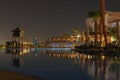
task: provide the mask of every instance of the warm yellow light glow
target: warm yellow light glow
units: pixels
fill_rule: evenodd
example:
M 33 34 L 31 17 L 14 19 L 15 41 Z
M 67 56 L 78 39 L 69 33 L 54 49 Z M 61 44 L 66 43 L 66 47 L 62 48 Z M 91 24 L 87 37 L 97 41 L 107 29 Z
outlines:
M 88 55 L 88 59 L 91 59 L 91 57 L 92 56 Z
M 23 42 L 23 44 L 28 45 L 26 44 L 31 44 L 31 42 Z
M 30 49 L 23 49 L 23 53 L 25 54 L 26 53 L 30 53 Z
M 72 39 L 74 36 L 71 36 Z
M 5 49 L 7 47 L 3 46 L 2 45 L 2 49 Z
M 105 56 L 101 56 L 101 59 L 104 60 L 105 58 Z
M 27 53 L 27 50 L 25 49 L 23 49 L 23 53 Z
M 21 49 L 20 54 L 21 55 L 23 55 L 23 51 Z
M 113 37 L 111 37 L 111 41 L 115 41 L 117 40 Z
M 77 35 L 78 39 L 80 36 L 81 35 Z

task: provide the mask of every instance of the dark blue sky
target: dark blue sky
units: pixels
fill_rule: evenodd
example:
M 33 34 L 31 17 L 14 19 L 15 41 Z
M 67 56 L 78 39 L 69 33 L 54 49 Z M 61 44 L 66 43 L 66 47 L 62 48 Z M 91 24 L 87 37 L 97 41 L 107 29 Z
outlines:
M 0 42 L 1 42 L 12 39 L 11 38 L 11 31 L 18 26 L 19 26 L 25 30 L 25 40 L 31 40 L 32 38 L 32 37 L 36 36 L 40 39 L 38 40 L 45 40 L 51 37 L 58 36 L 59 36 L 65 33 L 72 33 L 72 28 L 77 27 L 80 29 L 81 27 L 85 27 L 85 19 L 87 16 L 87 12 L 95 9 L 99 9 L 99 0 L 0 0 L 0 38 Z M 120 11 L 120 0 L 106 0 L 106 9 L 109 10 L 116 11 Z

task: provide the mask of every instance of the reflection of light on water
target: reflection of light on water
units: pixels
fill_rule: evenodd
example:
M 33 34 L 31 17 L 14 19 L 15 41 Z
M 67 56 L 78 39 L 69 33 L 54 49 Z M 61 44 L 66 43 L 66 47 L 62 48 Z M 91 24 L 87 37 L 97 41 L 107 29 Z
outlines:
M 23 49 L 23 53 L 27 53 L 27 50 L 25 49 Z
M 46 48 L 46 50 L 52 50 L 55 51 L 53 50 L 60 51 L 64 51 L 71 50 L 71 48 Z
M 5 52 L 5 48 L 1 48 L 1 50 L 0 48 L 1 52 Z
M 80 55 L 76 53 L 77 54 L 68 53 L 64 53 L 60 52 L 62 53 L 56 52 L 49 52 L 48 55 L 53 57 L 64 58 L 76 58 Z
M 63 51 L 61 51 L 59 52 L 57 51 L 57 52 L 51 52 L 50 53 L 49 52 L 45 54 L 45 53 L 41 52 L 38 51 L 42 49 L 37 49 L 38 50 L 37 53 L 41 55 L 38 55 L 38 57 L 35 57 L 33 56 L 34 52 L 31 52 L 30 56 L 29 54 L 27 55 L 27 54 L 23 54 L 23 56 L 20 57 L 23 58 L 23 61 L 25 61 L 24 63 L 25 65 L 22 66 L 22 67 L 20 67 L 20 69 L 24 69 L 24 67 L 27 68 L 25 66 L 30 64 L 32 66 L 32 64 L 33 64 L 33 67 L 34 67 L 33 70 L 34 70 L 34 68 L 36 68 L 36 66 L 38 66 L 38 68 L 43 68 L 45 66 L 46 67 L 46 66 L 50 68 L 50 70 L 53 72 L 52 70 L 54 69 L 51 69 L 51 66 L 53 68 L 55 67 L 55 71 L 56 69 L 59 69 L 60 66 L 60 69 L 62 68 L 63 70 L 67 69 L 66 70 L 69 70 L 68 72 L 69 73 L 69 71 L 71 72 L 79 71 L 80 73 L 76 73 L 76 74 L 82 74 L 83 73 L 89 76 L 90 78 L 93 78 L 91 80 L 98 80 L 98 79 L 96 79 L 96 77 L 101 78 L 102 76 L 106 76 L 108 80 L 118 80 L 113 76 L 113 73 L 116 76 L 116 73 L 115 72 L 109 71 L 110 72 L 106 71 L 106 68 L 105 67 L 108 66 L 108 63 L 106 64 L 107 61 L 107 58 L 105 58 L 105 56 L 102 56 L 100 55 L 99 56 L 97 55 L 97 57 L 95 57 L 94 55 L 86 55 L 81 53 L 81 54 L 80 53 L 73 53 L 71 52 L 70 54 L 69 52 L 63 52 Z M 23 49 L 19 51 L 22 51 L 23 53 L 27 53 L 31 51 L 30 49 Z M 97 61 L 97 64 L 96 64 L 96 58 L 97 58 L 97 60 L 101 60 L 99 61 L 99 65 Z M 39 66 L 37 63 L 34 65 L 34 62 L 38 62 L 38 63 L 41 63 Z M 109 76 L 111 77 L 111 76 L 114 77 L 113 79 L 111 78 L 111 79 L 109 79 Z M 108 74 L 104 73 L 104 71 L 109 73 Z M 53 57 L 49 57 L 48 54 Z M 54 58 L 53 55 L 58 58 Z M 99 80 L 105 80 L 105 79 L 99 79 Z M 84 66 L 83 70 L 81 68 Z M 35 59 L 34 62 L 33 62 L 33 59 Z M 40 66 L 42 65 L 43 67 L 39 67 Z M 92 56 L 94 56 L 92 60 Z M 14 63 L 11 63 L 11 65 Z M 64 57 L 65 59 L 62 58 Z M 31 57 L 32 59 L 30 59 Z M 22 59 L 20 59 L 21 61 Z M 32 61 L 33 63 L 31 63 Z M 64 67 L 65 69 L 63 69 Z M 97 72 L 96 74 L 95 72 Z M 105 60 L 105 61 L 102 61 Z M 50 64 L 50 67 L 49 67 Z M 39 56 L 41 56 L 39 57 Z M 61 58 L 59 59 L 59 58 Z M 71 59 L 71 58 L 73 58 Z M 36 60 L 38 60 L 36 61 Z M 13 62 L 11 61 L 11 62 Z M 46 62 L 44 63 L 44 62 Z M 28 64 L 28 63 L 30 63 Z M 104 66 L 104 65 L 106 65 Z M 74 71 L 74 70 L 76 70 Z M 96 70 L 98 70 L 96 71 Z M 100 71 L 102 71 L 100 72 Z M 96 76 L 96 75 L 98 75 Z M 16 54 L 15 54 L 16 55 Z M 18 54 L 17 54 L 18 55 Z M 58 57 L 57 56 L 58 56 Z M 33 58 L 34 57 L 34 58 Z M 29 59 L 29 60 L 28 59 Z M 27 61 L 26 61 L 27 60 Z M 45 61 L 44 61 L 45 60 Z M 28 61 L 29 61 L 29 62 Z M 28 62 L 28 63 L 27 63 Z M 42 62 L 42 63 L 41 62 Z M 20 63 L 21 64 L 21 63 Z M 35 66 L 35 67 L 34 66 Z M 49 71 L 49 70 L 48 70 Z M 59 70 L 60 71 L 60 70 Z M 71 70 L 71 71 L 70 70 Z M 44 72 L 44 71 L 43 71 Z M 61 73 L 60 73 L 61 74 Z M 71 73 L 70 73 L 71 74 Z M 78 75 L 79 76 L 79 75 Z M 74 77 L 74 76 L 73 76 Z
M 88 58 L 87 57 L 87 55 L 84 55 L 84 59 Z
M 2 45 L 1 49 L 5 49 L 7 47 L 3 46 Z
M 16 53 L 16 49 L 14 49 L 13 52 Z
M 90 55 L 88 55 L 88 59 L 92 59 L 92 56 Z
M 88 74 L 89 75 L 94 79 L 96 78 L 96 74 L 97 76 L 97 78 L 101 78 L 100 74 L 101 76 L 102 74 L 106 77 L 103 79 L 107 78 L 105 79 L 109 79 L 111 75 L 115 74 L 114 75 L 117 74 L 113 72 L 108 69 L 110 67 L 108 67 L 110 63 L 109 64 L 107 60 L 107 64 L 105 67 L 104 64 L 106 64 L 107 57 L 102 55 L 103 56 L 99 55 L 101 56 L 91 55 L 82 54 L 66 50 L 57 50 L 59 49 L 55 50 L 57 49 L 53 50 L 53 49 L 51 50 L 47 50 L 46 53 L 47 54 L 51 57 L 57 59 L 59 59 L 57 58 L 63 59 L 67 61 L 68 58 L 68 60 L 72 60 L 71 62 L 76 65 L 76 64 L 82 68 L 82 70 L 86 71 Z M 23 53 L 30 53 L 28 52 L 33 51 L 29 49 L 23 49 Z M 34 50 L 37 54 L 38 52 L 37 50 L 43 51 L 47 49 L 34 49 L 33 50 L 34 53 Z M 115 80 L 117 79 L 113 76 L 112 77 L 113 79 L 111 80 Z M 116 60 L 116 57 L 114 61 L 118 61 L 118 57 Z M 64 63 L 64 61 L 63 63 L 62 60 L 61 61 L 61 63 L 65 64 Z M 37 55 L 38 56 L 36 53 L 35 56 Z M 110 62 L 109 58 L 108 59 Z M 106 72 L 105 74 L 103 73 Z M 66 64 L 66 61 L 65 63 Z M 95 73 L 96 72 L 98 73 Z
M 116 57 L 111 60 L 113 62 L 111 63 L 120 64 L 120 57 Z
M 68 65 L 68 64 L 77 65 L 79 68 L 79 65 L 81 69 L 82 67 L 82 71 L 84 71 L 95 80 L 99 80 L 95 78 L 98 77 L 96 78 L 101 78 L 102 76 L 106 76 L 104 77 L 108 80 L 110 79 L 111 80 L 117 80 L 116 76 L 117 72 L 113 72 L 112 70 L 109 70 L 110 65 L 111 66 L 110 64 L 113 64 L 113 60 L 115 64 L 119 62 L 120 62 L 120 58 L 116 57 L 118 58 L 114 57 L 116 58 L 112 59 L 112 62 L 111 60 L 108 56 L 108 59 L 107 56 L 103 56 L 99 55 L 100 56 L 96 55 L 98 56 L 94 55 L 91 55 L 79 53 L 74 52 L 67 50 L 60 50 L 62 49 L 58 50 L 59 49 L 55 50 L 57 49 L 53 50 L 54 49 L 50 50 L 47 51 L 46 50 L 47 49 L 35 48 L 37 49 L 33 48 L 35 49 L 29 50 L 31 49 L 23 49 L 19 51 L 21 51 L 20 54 L 24 53 L 22 57 L 21 55 L 21 59 L 24 55 L 25 54 L 26 56 L 26 53 L 30 53 L 30 50 L 32 55 L 35 56 L 41 56 L 42 54 L 45 56 L 46 56 L 46 53 L 48 58 L 48 54 L 52 62 L 52 57 L 53 59 L 53 60 L 57 62 L 57 59 L 60 63 L 60 66 L 63 62 L 63 64 Z M 45 53 L 43 54 L 43 52 L 40 51 L 46 51 Z M 98 79 L 101 80 L 106 80 L 104 79 Z
M 23 53 L 30 53 L 30 49 L 29 48 L 27 49 L 23 49 Z
M 20 55 L 24 54 L 22 53 L 24 52 L 20 51 Z
M 105 55 L 101 56 L 101 58 L 104 62 L 105 59 L 105 56 L 103 56 Z
M 90 59 L 90 55 L 88 55 L 88 59 Z

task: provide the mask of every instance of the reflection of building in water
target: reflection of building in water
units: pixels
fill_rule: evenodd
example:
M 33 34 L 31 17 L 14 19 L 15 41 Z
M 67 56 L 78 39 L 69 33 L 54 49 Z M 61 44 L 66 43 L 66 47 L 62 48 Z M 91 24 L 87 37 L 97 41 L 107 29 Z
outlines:
M 9 48 L 30 48 L 31 44 L 32 43 L 28 41 L 24 42 L 24 30 L 23 30 L 18 27 L 13 30 L 12 31 L 13 35 L 12 33 L 12 40 L 11 41 L 7 41 L 6 43 L 6 47 Z
M 33 57 L 34 56 L 40 55 L 39 54 L 38 48 L 31 48 L 31 52 L 33 53 Z
M 77 53 L 66 51 L 59 51 L 61 52 L 53 51 L 47 51 L 47 54 L 51 57 L 59 58 L 66 59 L 72 59 L 74 64 L 80 64 L 79 61 L 80 63 L 79 58 L 79 53 Z
M 14 49 L 12 55 L 13 65 L 16 67 L 21 67 L 19 66 L 23 65 L 24 61 L 23 63 L 23 49 L 18 49 L 20 50 Z
M 56 52 L 54 51 L 50 52 L 52 51 L 49 52 L 48 50 L 47 54 L 52 57 L 57 58 L 69 59 L 67 60 L 72 59 L 73 62 L 69 62 L 72 63 L 79 65 L 84 72 L 91 76 L 91 80 L 120 80 L 120 66 L 118 62 L 118 59 L 120 62 L 120 58 L 118 57 L 115 61 L 114 58 L 101 55 L 89 55 L 77 53 L 63 52 Z M 115 63 L 115 62 L 117 59 L 117 63 Z M 113 59 L 114 60 L 114 64 L 113 61 Z
M 11 49 L 6 49 L 6 53 L 10 53 L 12 56 L 13 65 L 18 68 L 23 65 L 24 61 L 23 60 L 23 55 L 30 52 L 30 49 L 26 49 L 18 48 L 13 48 Z

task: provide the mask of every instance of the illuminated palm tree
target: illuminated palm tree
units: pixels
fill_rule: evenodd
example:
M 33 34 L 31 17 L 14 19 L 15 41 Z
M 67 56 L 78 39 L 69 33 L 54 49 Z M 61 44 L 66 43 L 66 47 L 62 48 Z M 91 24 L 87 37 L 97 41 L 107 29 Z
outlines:
M 70 38 L 70 35 L 67 33 L 65 33 L 61 36 L 64 38 Z
M 89 19 L 90 18 L 92 18 L 95 23 L 95 45 L 97 43 L 98 39 L 98 33 L 99 21 L 101 17 L 100 12 L 98 11 L 90 11 L 92 12 L 88 12 Z
M 73 28 L 73 32 L 75 33 L 73 33 L 75 40 L 76 42 L 77 40 L 77 36 L 79 33 L 79 29 L 77 28 Z
M 105 10 L 105 0 L 100 0 L 100 9 L 102 22 L 103 28 L 103 36 L 104 34 L 105 45 L 107 45 L 107 32 L 106 29 L 107 31 L 106 27 L 107 27 L 105 23 L 105 13 L 106 15 Z
M 102 20 L 100 18 L 99 22 L 100 32 L 100 42 L 102 42 L 103 34 L 103 29 Z
M 74 36 L 78 36 L 77 35 L 79 31 L 78 28 L 74 28 L 73 30 L 74 34 Z
M 113 38 L 117 40 L 118 38 L 117 34 L 118 34 L 117 30 L 118 32 L 118 27 L 116 26 L 117 27 L 112 27 L 108 28 L 108 32 L 109 32 L 112 37 L 113 35 Z
M 66 40 L 67 42 L 70 37 L 71 37 L 68 33 L 64 33 L 62 36 L 62 38 Z
M 85 40 L 84 29 L 82 27 L 81 32 L 81 42 L 85 42 Z
M 86 32 L 86 43 L 90 42 L 89 41 L 89 27 L 87 25 Z

